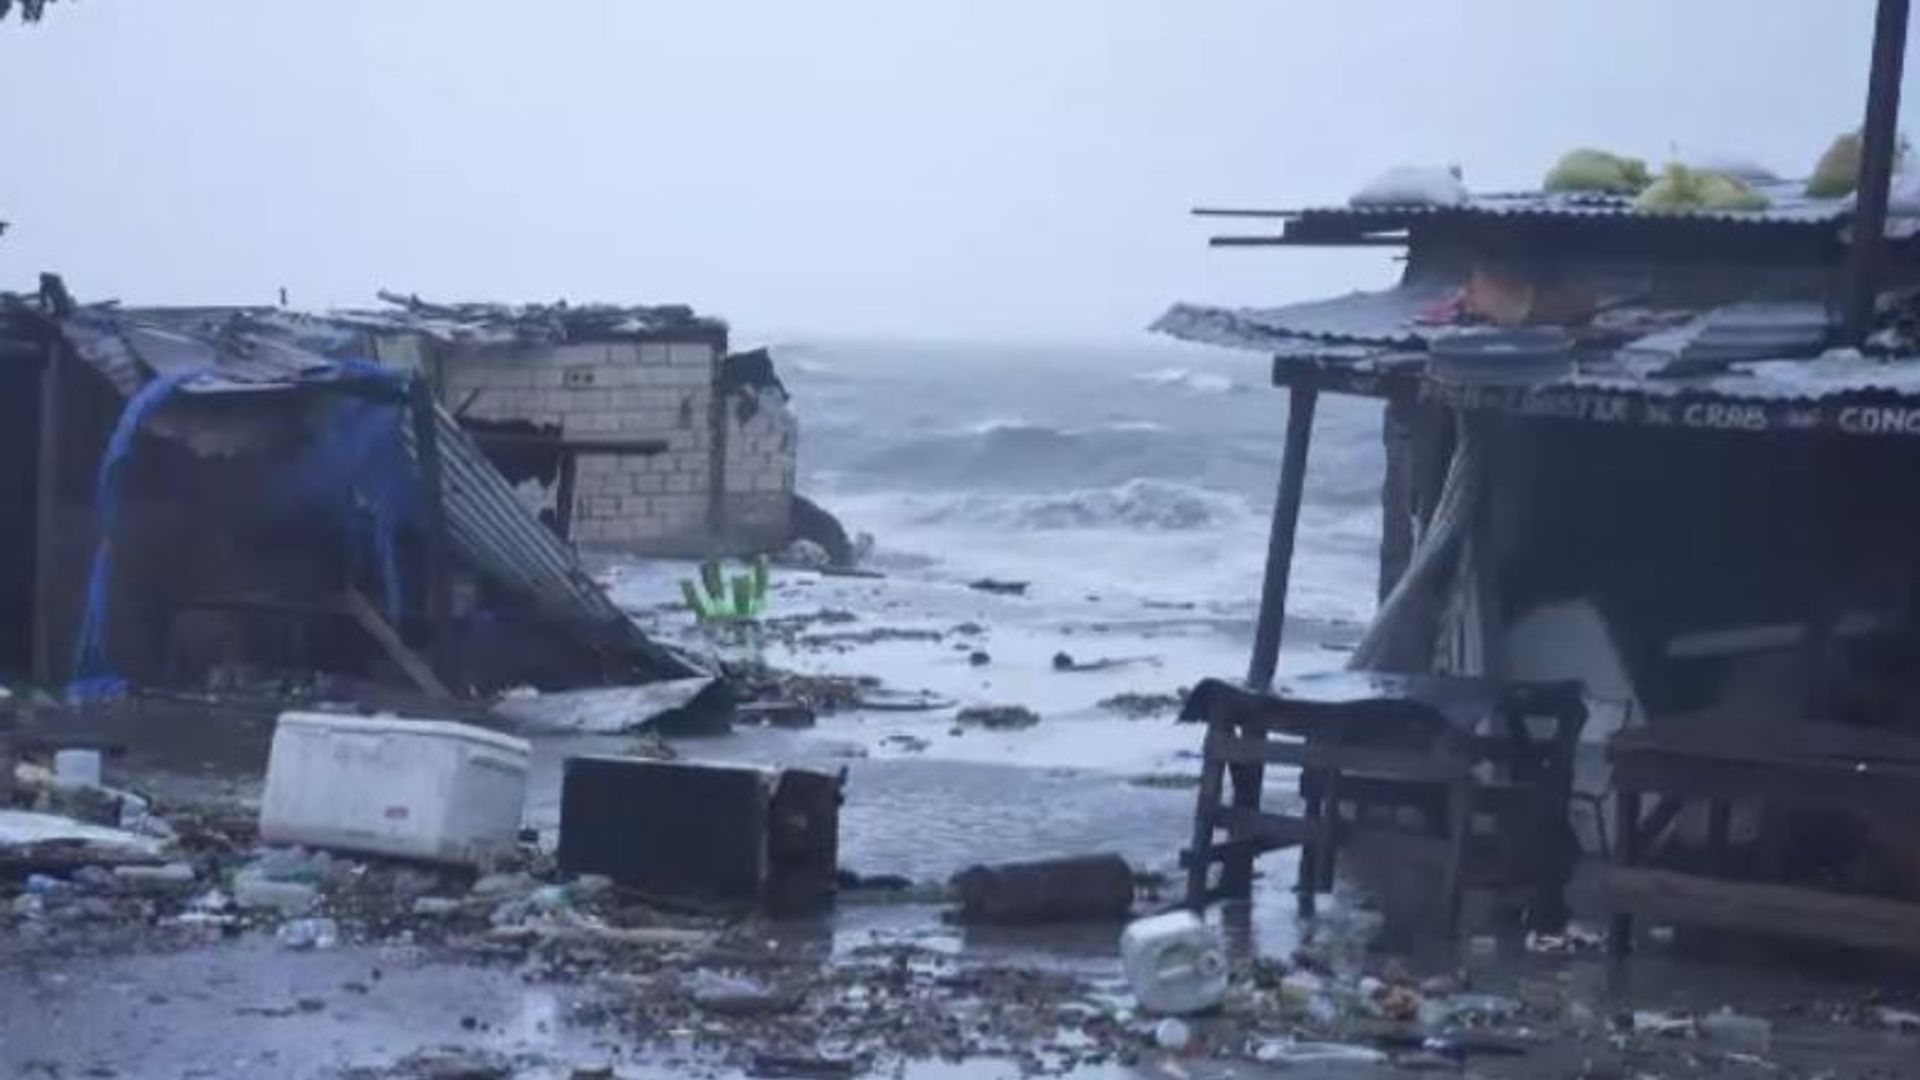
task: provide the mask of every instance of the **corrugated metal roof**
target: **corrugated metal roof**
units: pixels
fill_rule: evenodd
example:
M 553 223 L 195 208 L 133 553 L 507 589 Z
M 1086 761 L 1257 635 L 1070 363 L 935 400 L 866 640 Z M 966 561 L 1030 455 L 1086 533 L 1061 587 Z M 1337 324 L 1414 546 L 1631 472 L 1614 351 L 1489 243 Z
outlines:
M 514 305 L 489 303 L 438 304 L 382 292 L 381 298 L 393 306 L 387 309 L 338 311 L 325 316 L 337 324 L 375 333 L 416 333 L 443 343 L 482 348 L 608 340 L 681 339 L 705 340 L 724 336 L 728 328 L 722 320 L 700 315 L 687 305 L 539 304 Z
M 1693 209 L 1655 213 L 1634 208 L 1633 198 L 1573 192 L 1502 192 L 1498 194 L 1476 194 L 1457 206 L 1338 206 L 1260 211 L 1260 215 L 1279 217 L 1308 229 L 1338 227 L 1359 233 L 1388 233 L 1437 219 L 1485 217 L 1510 221 L 1596 221 L 1600 219 L 1625 219 L 1647 223 L 1714 223 L 1761 229 L 1831 229 L 1854 215 L 1852 198 L 1810 198 L 1800 180 L 1752 185 L 1771 202 L 1767 209 Z M 1890 234 L 1911 234 L 1915 219 L 1897 216 L 1886 227 Z
M 519 500 L 510 486 L 451 415 L 436 405 L 438 441 L 442 463 L 442 488 L 448 539 L 464 559 L 505 591 L 525 598 L 547 620 L 576 626 L 603 648 L 640 652 L 656 669 L 692 674 L 692 669 L 674 655 L 650 642 L 582 567 L 571 550 Z M 411 452 L 414 443 L 410 424 L 404 438 Z
M 1272 349 L 1300 346 L 1302 342 L 1338 343 L 1419 348 L 1432 338 L 1458 329 L 1449 325 L 1420 326 L 1416 321 L 1420 312 L 1458 295 L 1459 282 L 1399 286 L 1379 291 L 1355 291 L 1344 296 L 1265 308 L 1222 309 L 1178 303 L 1153 324 L 1151 330 L 1187 340 L 1240 348 Z

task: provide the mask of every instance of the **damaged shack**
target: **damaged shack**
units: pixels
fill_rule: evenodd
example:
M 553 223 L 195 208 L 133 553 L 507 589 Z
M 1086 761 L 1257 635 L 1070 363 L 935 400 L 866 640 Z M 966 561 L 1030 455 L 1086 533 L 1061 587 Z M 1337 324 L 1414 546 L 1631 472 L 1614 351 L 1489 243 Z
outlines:
M 1302 905 L 1331 882 L 1333 852 L 1360 823 L 1362 802 L 1424 806 L 1450 849 L 1445 888 L 1468 887 L 1476 832 L 1542 846 L 1541 816 L 1565 823 L 1569 798 L 1614 808 L 1588 849 L 1611 855 L 1615 947 L 1625 950 L 1634 914 L 1920 950 L 1920 669 L 1920 504 L 1905 494 L 1920 471 L 1920 205 L 1880 218 L 1843 192 L 1818 198 L 1805 183 L 1747 175 L 1740 207 L 1653 206 L 1633 193 L 1582 189 L 1482 196 L 1458 190 L 1298 211 L 1206 211 L 1275 223 L 1274 232 L 1215 238 L 1216 247 L 1389 247 L 1405 253 L 1399 282 L 1381 290 L 1258 310 L 1176 305 L 1155 326 L 1180 339 L 1265 352 L 1291 404 L 1259 630 L 1245 689 L 1219 690 L 1234 705 L 1190 701 L 1191 718 L 1215 721 L 1195 838 L 1194 903 L 1214 896 L 1208 863 L 1225 865 L 1225 892 L 1244 891 L 1251 852 L 1303 843 Z M 1323 392 L 1381 400 L 1386 453 L 1379 609 L 1340 684 L 1274 677 L 1316 403 Z M 1591 717 L 1578 740 L 1606 750 L 1604 762 L 1564 744 L 1502 760 L 1499 740 L 1526 748 L 1530 729 L 1496 724 L 1528 709 L 1513 692 L 1579 684 Z M 1304 821 L 1258 814 L 1258 769 L 1276 762 L 1303 768 Z M 1396 726 L 1391 714 L 1427 718 L 1444 733 L 1369 755 L 1352 747 Z M 1250 747 L 1238 734 L 1264 740 L 1269 728 L 1324 747 L 1295 752 Z M 1582 774 L 1539 793 L 1539 778 L 1575 768 Z M 1223 766 L 1236 798 L 1220 807 Z M 1513 791 L 1534 801 L 1511 813 Z
M 0 378 L 6 378 L 7 497 L 0 667 L 83 693 L 121 687 L 259 690 L 267 696 L 353 695 L 356 687 L 395 687 L 441 699 L 526 684 L 544 687 L 653 680 L 692 674 L 688 661 L 647 639 L 580 566 L 571 550 L 516 499 L 513 488 L 415 373 L 344 349 L 334 328 L 278 313 L 225 310 L 132 311 L 74 304 L 57 278 L 47 277 L 36 295 L 9 295 L 0 309 Z
M 544 520 L 583 549 L 628 554 L 690 556 L 778 551 L 793 539 L 798 424 L 765 350 L 729 356 L 727 325 L 681 306 L 435 304 L 389 295 L 386 310 L 333 313 L 328 320 L 365 337 L 365 352 L 388 366 L 421 373 L 441 401 Z

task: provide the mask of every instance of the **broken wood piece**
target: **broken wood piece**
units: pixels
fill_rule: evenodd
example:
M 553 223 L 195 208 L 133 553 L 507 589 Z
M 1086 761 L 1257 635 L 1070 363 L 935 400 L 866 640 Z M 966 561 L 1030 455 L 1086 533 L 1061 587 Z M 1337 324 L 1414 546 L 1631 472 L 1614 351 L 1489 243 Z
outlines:
M 855 1075 L 857 1070 L 856 1062 L 848 1059 L 770 1055 L 755 1056 L 747 1075 L 760 1078 L 795 1078 L 799 1080 L 831 1080 Z
M 440 680 L 426 660 L 406 644 L 395 629 L 364 595 L 354 588 L 348 587 L 345 591 L 344 599 L 348 613 L 375 641 L 416 686 L 432 697 L 449 698 L 454 696 Z

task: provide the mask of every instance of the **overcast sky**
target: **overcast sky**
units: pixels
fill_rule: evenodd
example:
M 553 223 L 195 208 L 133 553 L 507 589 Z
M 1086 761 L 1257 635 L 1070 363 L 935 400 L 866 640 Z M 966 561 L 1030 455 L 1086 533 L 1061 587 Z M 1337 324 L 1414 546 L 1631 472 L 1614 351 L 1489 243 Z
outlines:
M 365 303 L 379 287 L 443 298 L 685 300 L 763 334 L 1128 341 L 1172 299 L 1267 302 L 1385 281 L 1392 268 L 1376 254 L 1208 251 L 1191 205 L 1334 202 L 1393 162 L 1458 162 L 1475 188 L 1532 186 L 1560 151 L 1586 143 L 1644 155 L 1732 150 L 1801 176 L 1833 135 L 1861 120 L 1872 0 L 680 0 L 61 0 L 40 26 L 0 25 L 0 198 L 0 284 L 28 288 L 39 269 L 61 270 L 79 295 L 151 302 L 267 302 L 285 285 L 297 307 Z

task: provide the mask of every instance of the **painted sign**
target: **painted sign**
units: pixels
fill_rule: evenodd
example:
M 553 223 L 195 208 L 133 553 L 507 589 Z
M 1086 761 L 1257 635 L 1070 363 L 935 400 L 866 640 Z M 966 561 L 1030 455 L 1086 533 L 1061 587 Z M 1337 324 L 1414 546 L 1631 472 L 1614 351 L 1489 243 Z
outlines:
M 1901 402 L 1889 404 L 1861 404 L 1844 396 L 1817 402 L 1790 400 L 1741 400 L 1715 396 L 1681 394 L 1655 397 L 1627 390 L 1566 386 L 1537 388 L 1459 384 L 1423 379 L 1418 382 L 1418 400 L 1468 410 L 1496 410 L 1520 415 L 1588 422 L 1716 431 L 1751 432 L 1830 430 L 1853 436 L 1920 436 L 1920 406 Z

